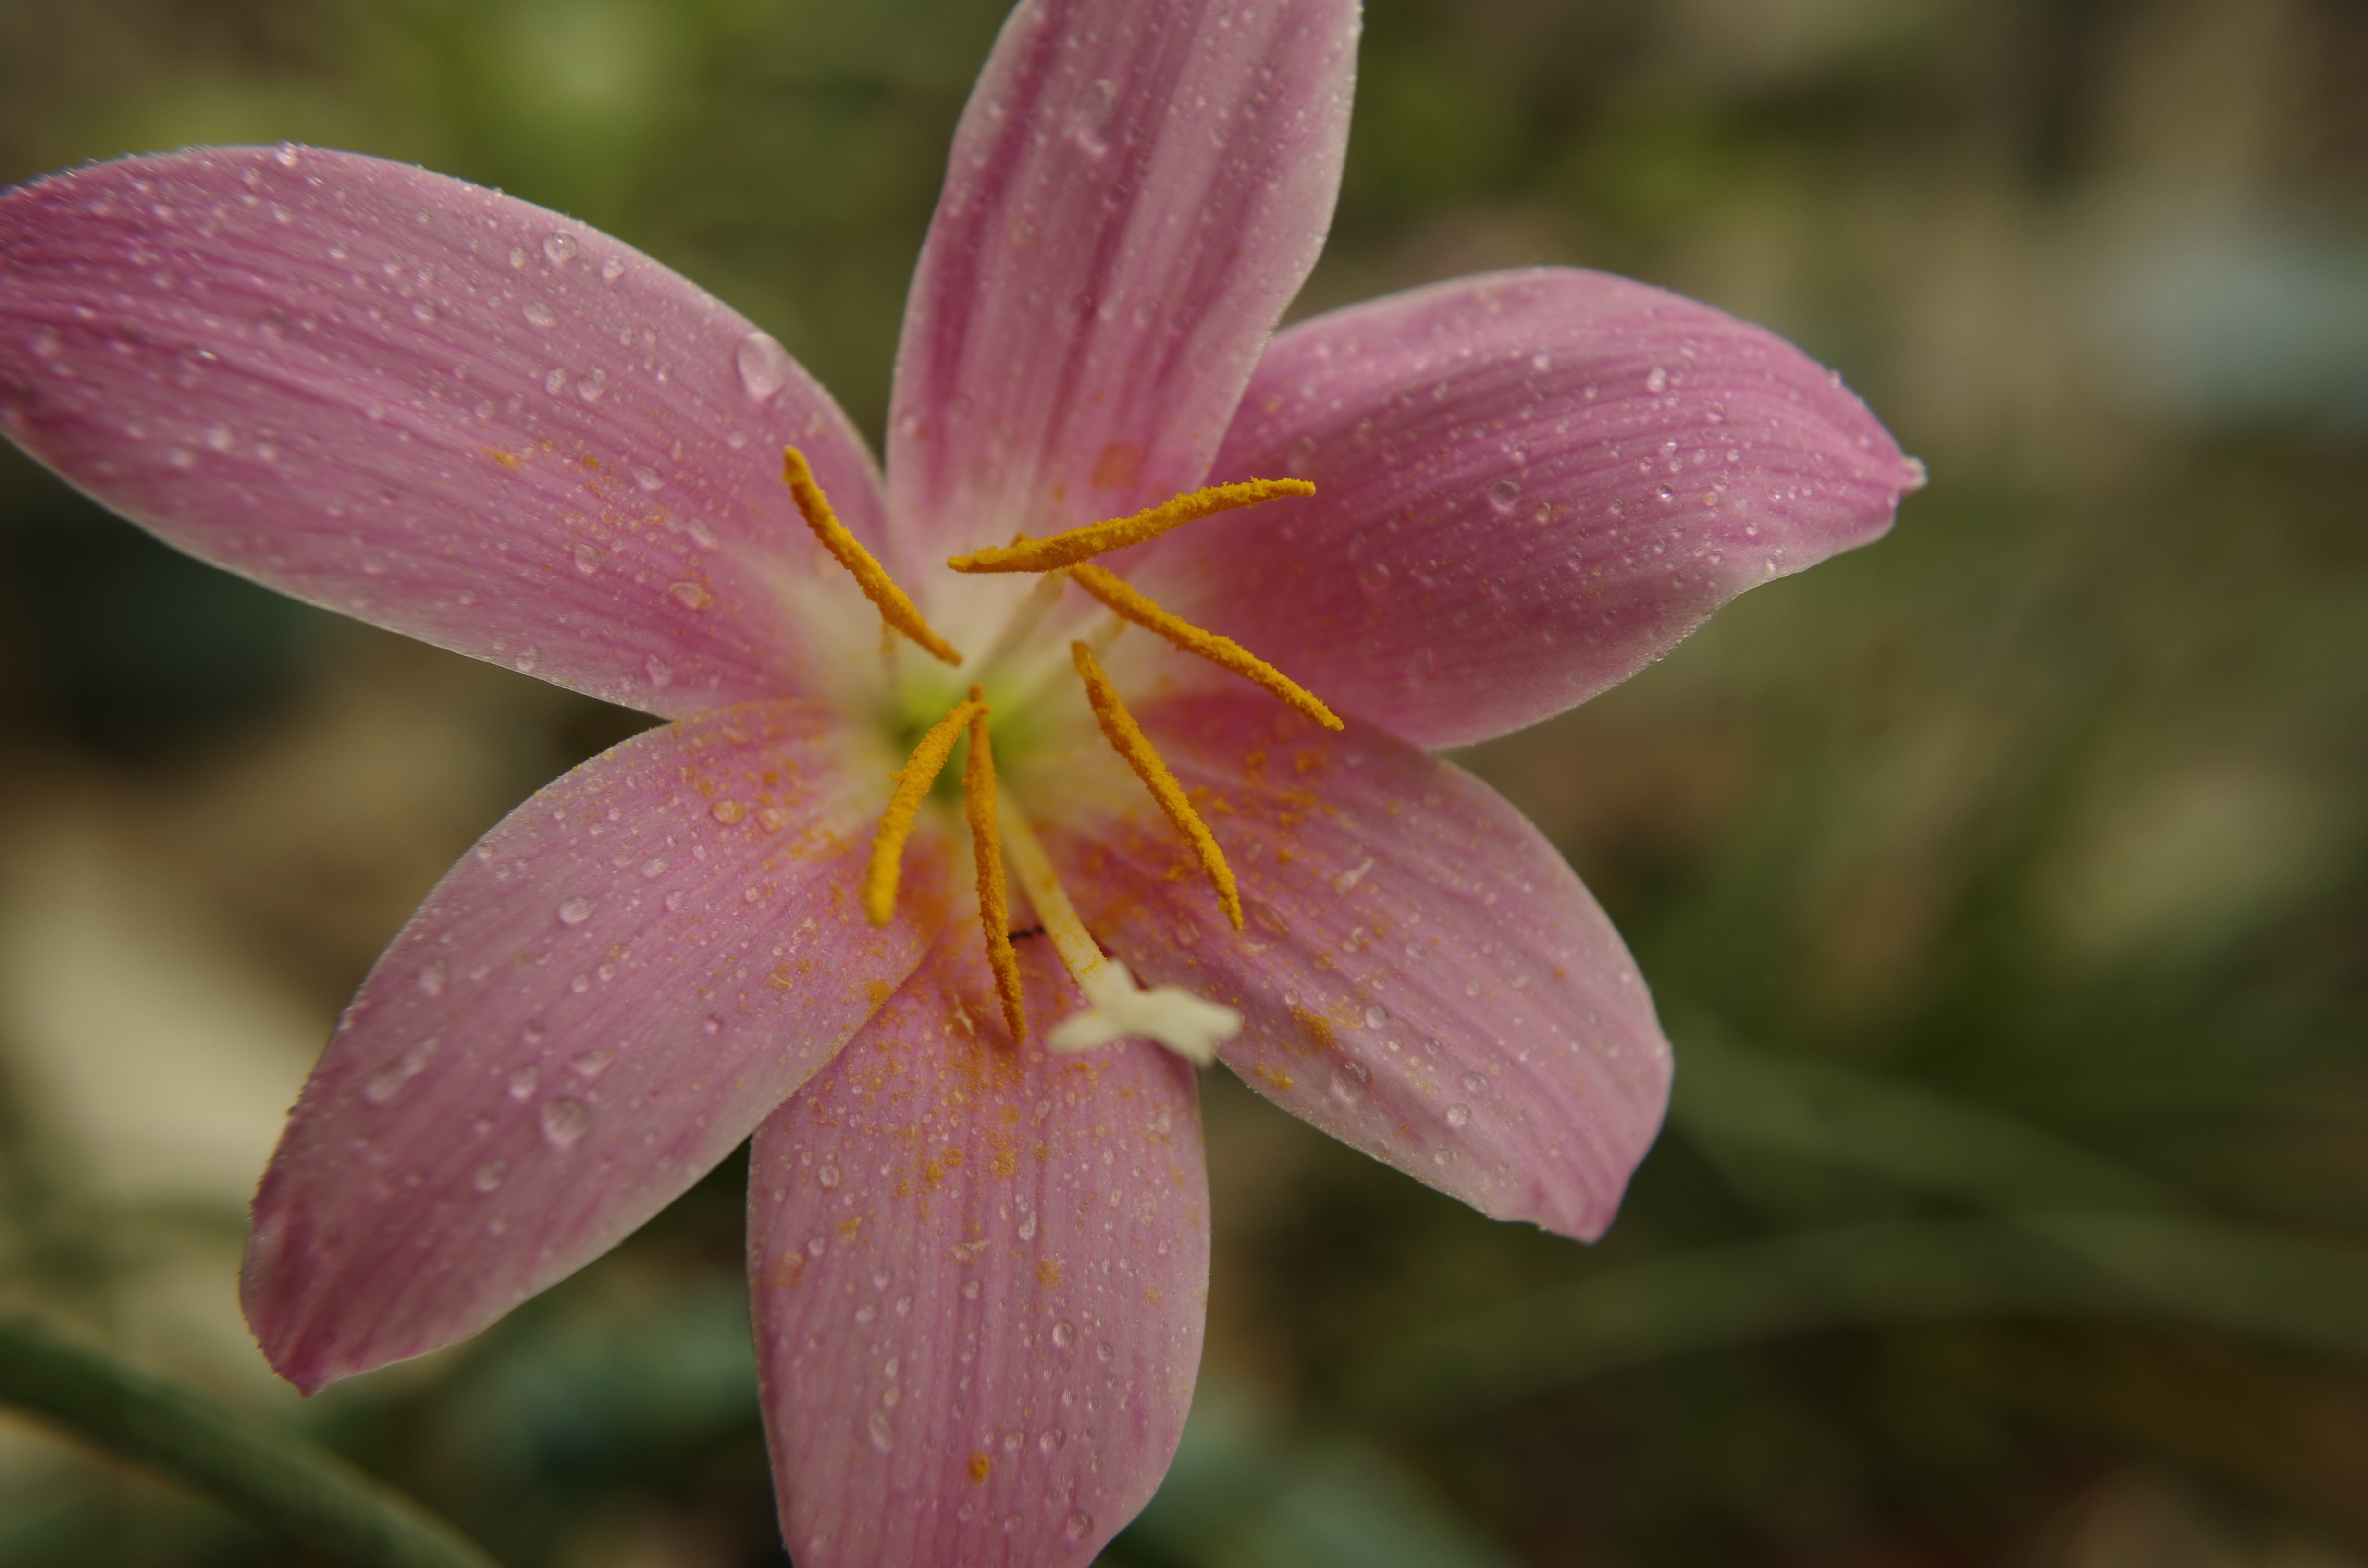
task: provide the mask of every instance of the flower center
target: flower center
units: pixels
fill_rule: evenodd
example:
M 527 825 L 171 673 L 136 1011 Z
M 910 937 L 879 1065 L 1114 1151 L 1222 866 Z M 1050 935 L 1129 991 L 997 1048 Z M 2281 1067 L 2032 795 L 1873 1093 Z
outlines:
M 1146 540 L 1201 517 L 1289 494 L 1313 494 L 1315 486 L 1302 480 L 1252 480 L 1193 491 L 1129 517 L 1098 522 L 1036 541 L 1025 538 L 949 560 L 948 567 L 964 574 L 1031 573 L 1041 576 L 975 665 L 968 693 L 928 728 L 897 774 L 873 844 L 865 889 L 867 915 L 878 926 L 894 918 L 904 850 L 922 805 L 959 743 L 969 740 L 962 789 L 973 851 L 983 937 L 1008 1024 L 1015 1041 L 1027 1032 L 1019 969 L 1009 927 L 1007 856 L 1058 956 L 1089 1005 L 1047 1034 L 1052 1049 L 1081 1051 L 1129 1035 L 1149 1038 L 1204 1067 L 1242 1024 L 1238 1013 L 1174 985 L 1141 989 L 1123 964 L 1103 953 L 1080 919 L 1029 820 L 998 791 L 984 680 L 1032 635 L 1072 582 L 1111 612 L 1101 633 L 1070 642 L 1071 660 L 1100 730 L 1191 849 L 1233 927 L 1243 926 L 1242 900 L 1222 848 L 1103 671 L 1097 651 L 1131 623 L 1259 686 L 1330 730 L 1344 726 L 1321 701 L 1239 644 L 1173 616 L 1091 558 Z M 949 665 L 965 667 L 964 656 L 936 632 L 873 556 L 839 523 L 801 452 L 788 448 L 783 477 L 807 526 L 878 609 L 889 635 L 901 634 Z

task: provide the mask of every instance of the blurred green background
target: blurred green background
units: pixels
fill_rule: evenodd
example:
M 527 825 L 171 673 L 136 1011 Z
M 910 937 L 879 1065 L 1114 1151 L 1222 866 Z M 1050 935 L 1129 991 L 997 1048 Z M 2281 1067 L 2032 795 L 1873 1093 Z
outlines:
M 1676 1109 L 1610 1239 L 1591 1249 L 1480 1219 L 1207 1076 L 1217 1244 L 1204 1392 L 1168 1485 L 1104 1560 L 1142 1568 L 1488 1568 L 1507 1564 L 2340 1568 L 2368 1563 L 2368 17 L 2351 0 L 1370 0 L 1346 194 L 1302 312 L 1458 272 L 1543 260 L 1623 270 L 1771 325 L 1840 369 L 1933 472 L 1886 541 L 1748 597 L 1626 687 L 1465 758 L 1538 820 L 1601 895 L 1639 955 L 1679 1051 Z M 533 787 L 634 728 L 634 717 L 289 605 L 172 554 L 0 451 L 0 1304 L 23 1304 L 336 1446 L 449 1514 L 518 1568 L 691 1568 L 779 1562 L 745 1330 L 737 1167 L 727 1166 L 619 1252 L 472 1343 L 302 1403 L 268 1378 L 237 1321 L 233 1281 L 245 1198 L 334 1011 L 443 866 Z M 876 434 L 905 284 L 999 0 L 6 0 L 0 6 L 0 180 L 185 142 L 299 140 L 414 160 L 579 214 L 695 277 L 781 337 Z M 307 1561 L 233 1520 L 0 1412 L 0 1563 L 144 1567 Z

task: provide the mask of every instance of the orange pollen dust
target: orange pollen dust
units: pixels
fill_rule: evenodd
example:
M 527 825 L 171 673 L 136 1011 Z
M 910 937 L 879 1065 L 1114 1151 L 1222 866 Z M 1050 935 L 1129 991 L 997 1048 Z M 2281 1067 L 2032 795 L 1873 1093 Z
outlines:
M 922 804 L 962 738 L 971 742 L 963 772 L 964 812 L 973 844 L 983 937 L 1008 1027 L 1016 1041 L 1026 1033 L 1019 972 L 1012 942 L 1004 839 L 1017 833 L 1034 856 L 1032 879 L 1048 882 L 1033 903 L 1053 902 L 1066 939 L 1053 944 L 1093 1002 L 1109 985 L 1103 957 L 1071 911 L 1025 820 L 1000 803 L 984 689 L 976 684 L 922 735 L 898 773 L 873 841 L 865 886 L 866 913 L 875 926 L 894 919 L 904 853 Z M 1131 516 L 951 559 L 948 566 L 964 573 L 1037 573 L 1048 578 L 1029 616 L 1042 616 L 1064 580 L 1076 583 L 1121 621 L 1142 626 L 1177 647 L 1255 683 L 1328 730 L 1343 729 L 1342 721 L 1313 695 L 1230 639 L 1190 626 L 1090 558 L 1144 541 L 1197 518 L 1287 495 L 1313 495 L 1315 487 L 1302 480 L 1250 480 L 1193 491 Z M 1071 642 L 1072 660 L 1101 732 L 1191 849 L 1232 926 L 1242 929 L 1245 916 L 1237 885 L 1217 840 L 1128 710 L 1087 641 Z M 942 661 L 959 665 L 962 656 L 930 628 L 913 601 L 836 517 L 802 453 L 791 447 L 784 453 L 784 477 L 798 509 L 824 549 L 847 569 L 882 617 L 883 635 L 900 632 Z

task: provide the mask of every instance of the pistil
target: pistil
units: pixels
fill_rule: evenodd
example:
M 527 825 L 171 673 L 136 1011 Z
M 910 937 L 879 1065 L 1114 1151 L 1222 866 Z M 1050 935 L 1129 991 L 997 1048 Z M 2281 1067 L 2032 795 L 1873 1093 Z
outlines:
M 1142 990 L 1123 963 L 1103 954 L 1077 915 L 1042 846 L 1021 811 L 1006 804 L 998 814 L 1011 865 L 1057 953 L 1091 1005 L 1053 1029 L 1045 1041 L 1053 1050 L 1076 1053 L 1133 1035 L 1150 1039 L 1201 1066 L 1213 1063 L 1219 1045 L 1240 1030 L 1241 1014 L 1171 984 Z

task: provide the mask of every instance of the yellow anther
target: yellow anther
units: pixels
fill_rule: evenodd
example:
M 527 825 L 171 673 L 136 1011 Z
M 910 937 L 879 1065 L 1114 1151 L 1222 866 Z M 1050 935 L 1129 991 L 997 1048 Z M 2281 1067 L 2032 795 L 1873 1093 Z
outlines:
M 1086 686 L 1088 699 L 1106 738 L 1135 771 L 1176 828 L 1191 845 L 1202 869 L 1217 892 L 1225 914 L 1236 930 L 1243 926 L 1243 911 L 1235 881 L 1217 843 L 1115 691 L 1086 642 L 1077 640 L 1070 644 L 1076 666 Z
M 985 705 L 974 697 L 959 703 L 925 733 L 896 778 L 894 791 L 875 836 L 867 876 L 866 908 L 872 924 L 884 925 L 893 919 L 901 873 L 901 858 L 921 803 L 944 766 L 957 739 L 973 718 L 986 713 Z
M 969 720 L 970 747 L 965 768 L 965 813 L 973 838 L 981 920 L 987 954 L 1010 1033 L 1015 1042 L 1025 1038 L 1025 1022 L 1019 971 L 1010 939 L 1008 901 L 998 824 L 996 781 L 986 710 L 980 687 L 970 688 L 971 704 L 978 708 Z
M 869 551 L 838 521 L 802 453 L 793 447 L 784 448 L 784 477 L 801 514 L 823 547 L 855 577 L 862 592 L 877 608 L 885 622 L 946 664 L 959 665 L 962 656 L 930 628 L 910 598 L 894 583 Z
M 1088 562 L 1068 568 L 1070 578 L 1119 616 L 1160 635 L 1178 647 L 1251 680 L 1323 726 L 1338 732 L 1345 725 L 1326 706 L 1291 679 L 1228 638 L 1201 630 L 1169 613 L 1113 574 Z
M 1313 495 L 1315 486 L 1303 479 L 1253 480 L 1214 486 L 1182 494 L 1127 517 L 1099 521 L 1040 540 L 1018 542 L 1009 547 L 991 547 L 947 561 L 952 570 L 969 573 L 1044 572 L 1076 564 L 1107 551 L 1140 543 L 1181 525 L 1221 511 L 1253 506 L 1282 495 Z

